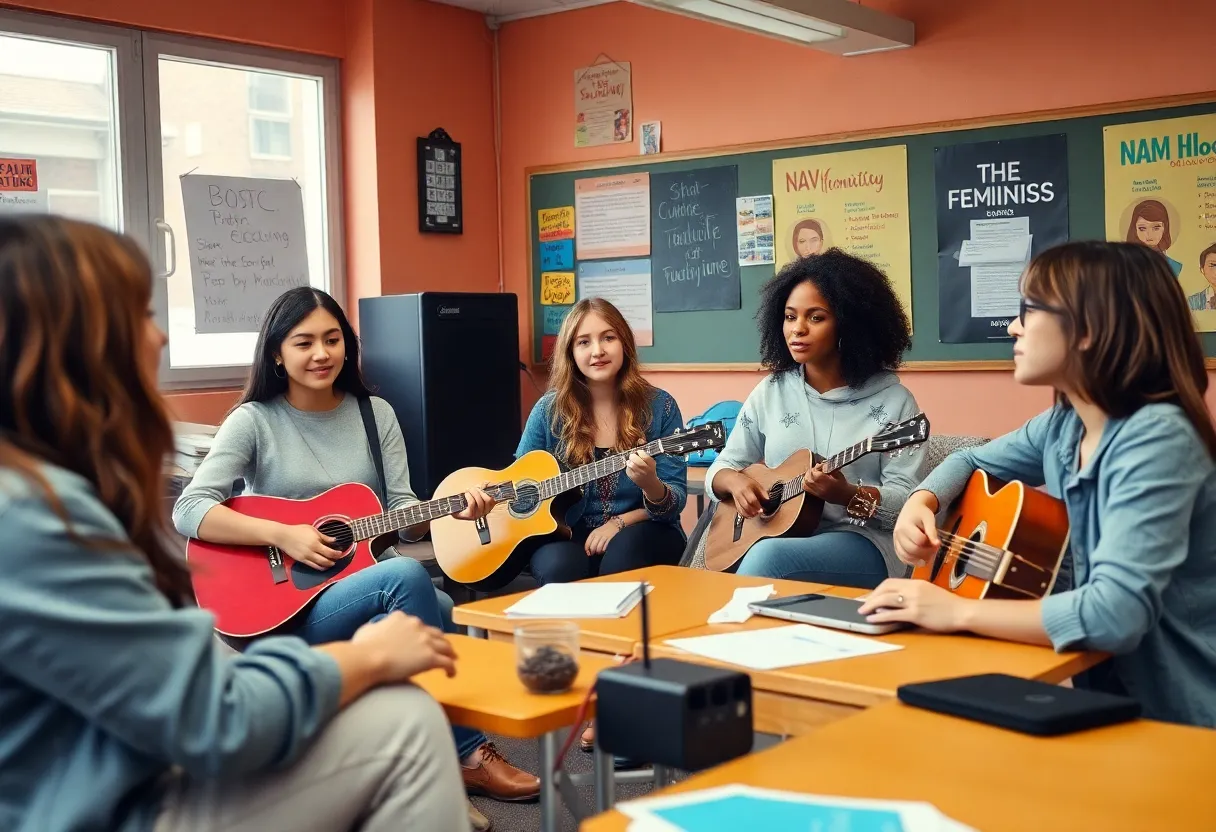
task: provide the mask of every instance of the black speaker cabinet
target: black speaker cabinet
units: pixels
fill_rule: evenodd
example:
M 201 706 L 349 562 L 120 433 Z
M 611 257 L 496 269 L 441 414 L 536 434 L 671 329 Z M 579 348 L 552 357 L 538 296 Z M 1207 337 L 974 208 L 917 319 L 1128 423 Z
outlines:
M 430 500 L 438 484 L 451 472 L 466 467 L 504 468 L 511 463 L 521 434 L 518 302 L 515 294 L 426 292 L 359 299 L 359 328 L 364 376 L 373 393 L 387 400 L 396 412 L 406 442 L 411 484 L 419 499 Z

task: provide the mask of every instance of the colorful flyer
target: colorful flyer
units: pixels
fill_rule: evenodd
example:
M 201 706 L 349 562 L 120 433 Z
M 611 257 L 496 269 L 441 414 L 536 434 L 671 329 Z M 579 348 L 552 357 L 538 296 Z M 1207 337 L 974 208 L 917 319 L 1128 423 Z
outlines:
M 571 305 L 575 302 L 574 291 L 574 274 L 570 272 L 542 272 L 541 303 L 546 306 L 555 305 Z
M 1216 332 L 1216 114 L 1104 127 L 1104 148 L 1106 232 L 1108 239 L 1141 243 L 1161 252 L 1186 293 L 1198 331 Z
M 836 247 L 873 263 L 886 273 L 911 320 L 911 268 L 906 145 L 895 145 L 875 148 L 773 160 L 773 191 L 776 220 L 775 256 L 777 269 L 798 258 Z
M 538 214 L 539 239 L 542 243 L 557 240 L 572 239 L 575 233 L 574 206 L 566 206 L 557 208 L 539 209 Z
M 551 305 L 543 307 L 544 316 L 543 327 L 543 335 L 557 335 L 572 307 L 568 305 L 559 306 Z
M 0 213 L 46 213 L 48 204 L 46 188 L 39 185 L 38 168 L 38 160 L 31 158 L 22 158 L 0 157 Z
M 631 69 L 628 62 L 608 62 L 576 69 L 574 74 L 575 132 L 575 146 L 579 147 L 632 142 L 633 132 Z
M 736 198 L 736 213 L 739 265 L 744 266 L 773 264 L 775 260 L 774 249 L 774 233 L 773 200 L 771 195 L 740 197 Z
M 574 266 L 573 239 L 565 239 L 545 242 L 540 243 L 540 255 L 542 271 L 570 269 Z
M 617 307 L 632 329 L 637 346 L 653 346 L 653 315 L 651 277 L 651 261 L 647 259 L 580 263 L 578 269 L 580 298 L 600 297 Z

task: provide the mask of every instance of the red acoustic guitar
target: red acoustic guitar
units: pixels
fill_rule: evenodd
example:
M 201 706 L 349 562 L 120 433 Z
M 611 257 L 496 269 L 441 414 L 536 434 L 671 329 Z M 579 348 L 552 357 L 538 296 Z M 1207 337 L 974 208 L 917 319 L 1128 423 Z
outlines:
M 311 499 L 296 500 L 254 495 L 230 498 L 223 505 L 246 516 L 293 525 L 309 524 L 335 540 L 335 565 L 322 571 L 290 559 L 274 547 L 225 545 L 190 539 L 185 549 L 198 605 L 216 614 L 216 629 L 227 636 L 248 637 L 264 634 L 287 622 L 333 583 L 377 563 L 373 552 L 380 552 L 393 542 L 390 537 L 400 529 L 460 512 L 468 506 L 462 494 L 441 498 L 382 513 L 381 503 L 373 490 L 357 482 L 334 487 Z M 515 497 L 512 483 L 484 486 L 487 493 L 497 500 L 511 500 Z

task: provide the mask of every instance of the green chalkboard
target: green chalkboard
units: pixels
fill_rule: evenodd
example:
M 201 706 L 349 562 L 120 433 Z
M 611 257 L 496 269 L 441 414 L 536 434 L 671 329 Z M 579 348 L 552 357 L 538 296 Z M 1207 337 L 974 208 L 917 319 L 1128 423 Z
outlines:
M 983 344 L 946 344 L 939 341 L 936 215 L 934 185 L 934 147 L 1060 133 L 1067 135 L 1069 174 L 1069 231 L 1072 239 L 1104 239 L 1103 127 L 1107 125 L 1215 113 L 1216 102 L 1150 109 L 1135 109 L 1078 117 L 1047 116 L 1017 124 L 984 126 L 720 155 L 708 154 L 663 162 L 647 157 L 616 165 L 528 173 L 533 361 L 541 362 L 545 312 L 540 302 L 540 248 L 537 225 L 537 210 L 573 205 L 576 179 L 630 172 L 671 172 L 723 165 L 737 166 L 739 196 L 771 194 L 773 159 L 901 144 L 907 146 L 914 338 L 907 362 L 946 362 L 941 368 L 959 368 L 952 363 L 1012 360 L 1012 345 L 1007 342 Z M 641 348 L 640 357 L 645 364 L 728 364 L 758 362 L 757 332 L 754 319 L 761 285 L 775 274 L 772 266 L 743 266 L 741 310 L 654 313 L 654 346 Z M 1216 332 L 1202 335 L 1207 356 L 1216 355 Z

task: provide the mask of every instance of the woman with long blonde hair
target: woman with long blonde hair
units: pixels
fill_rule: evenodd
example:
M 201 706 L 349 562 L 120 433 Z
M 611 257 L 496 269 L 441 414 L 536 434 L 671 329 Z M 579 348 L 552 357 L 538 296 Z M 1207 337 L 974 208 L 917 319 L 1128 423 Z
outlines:
M 935 469 L 906 502 L 894 529 L 895 550 L 906 563 L 918 564 L 934 556 L 940 545 L 934 513 L 958 497 L 974 470 L 983 469 L 998 479 L 1042 487 L 1065 503 L 1070 523 L 1071 577 L 1062 569 L 1053 593 L 1040 600 L 967 600 L 926 581 L 891 579 L 878 586 L 861 609 L 873 622 L 906 621 L 937 632 L 963 631 L 1068 650 L 1092 650 L 1113 654 L 1109 661 L 1077 684 L 1126 694 L 1140 700 L 1147 718 L 1216 727 L 1216 435 L 1204 397 L 1209 382 L 1202 351 L 1182 289 L 1159 254 L 1140 244 L 1077 241 L 1045 251 L 1032 261 L 1025 276 L 1021 312 L 1008 328 L 1016 340 L 1014 378 L 1019 384 L 1054 387 L 1057 404 L 1019 429 L 982 447 L 957 452 Z
M 550 376 L 550 389 L 532 409 L 517 450 L 517 456 L 539 449 L 553 453 L 562 464 L 573 468 L 671 434 L 683 424 L 675 399 L 642 378 L 633 332 L 617 308 L 604 299 L 590 297 L 575 304 L 557 335 Z M 624 474 L 616 473 L 588 484 L 582 499 L 566 514 L 573 538 L 543 544 L 531 556 L 531 572 L 539 583 L 566 582 L 658 564 L 676 564 L 686 542 L 680 526 L 680 515 L 687 498 L 686 464 L 682 457 L 665 455 L 655 459 L 640 450 L 629 457 Z
M 167 546 L 163 471 L 174 437 L 155 377 L 165 338 L 150 316 L 152 270 L 134 242 L 101 228 L 58 217 L 0 217 L 0 510 L 6 542 L 0 558 L 0 829 L 24 832 L 73 829 L 254 831 L 263 829 L 468 830 L 458 761 L 443 711 L 425 692 L 405 681 L 433 667 L 455 673 L 454 651 L 440 631 L 398 611 L 363 627 L 351 638 L 311 647 L 298 638 L 266 637 L 238 656 L 213 637 L 213 615 L 192 605 L 186 566 Z

